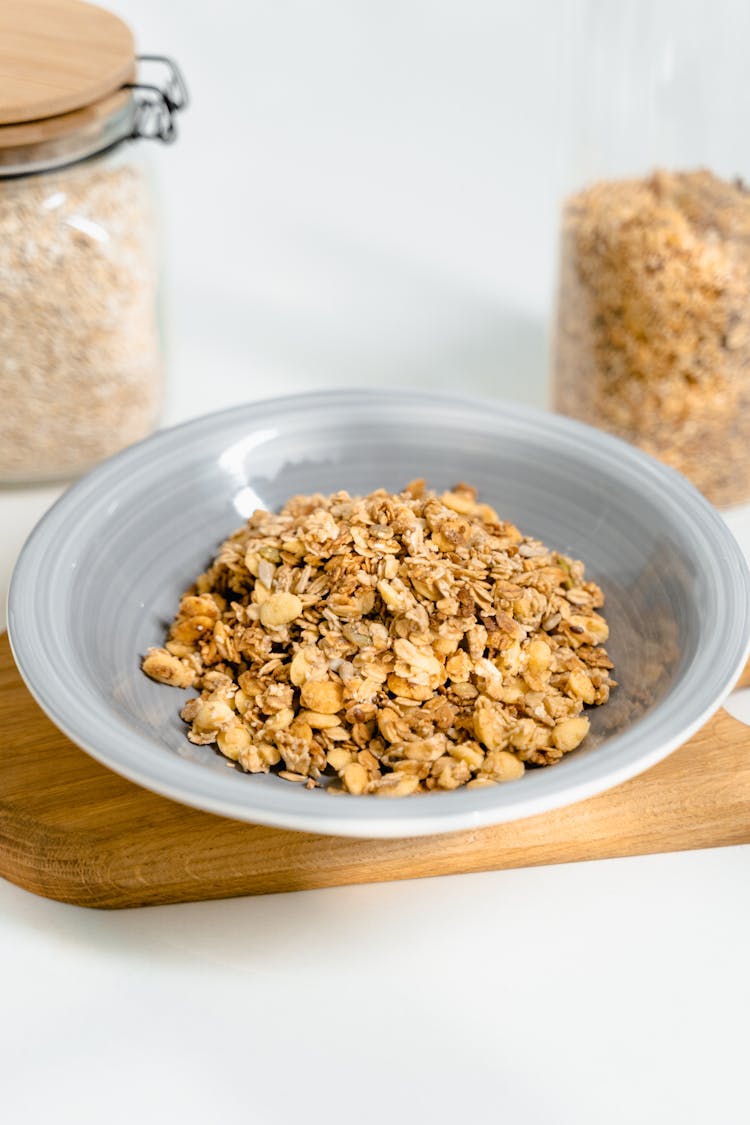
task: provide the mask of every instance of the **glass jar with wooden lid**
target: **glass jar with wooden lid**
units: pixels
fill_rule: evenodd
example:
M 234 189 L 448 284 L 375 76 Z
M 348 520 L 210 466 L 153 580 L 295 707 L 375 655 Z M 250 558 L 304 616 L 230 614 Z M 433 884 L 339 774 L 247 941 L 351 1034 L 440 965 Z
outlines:
M 137 56 L 131 30 L 114 14 L 78 0 L 6 0 L 0 7 L 0 412 L 0 481 L 21 482 L 72 477 L 152 430 L 162 399 L 163 368 L 159 310 L 159 270 L 157 229 L 148 170 L 144 165 L 142 138 L 174 139 L 175 116 L 186 103 L 185 87 L 174 64 L 160 56 Z
M 750 5 L 732 0 L 684 0 L 678 5 L 639 0 L 615 4 L 576 0 L 569 44 L 569 100 L 567 196 L 562 214 L 554 369 L 554 404 L 559 410 L 625 438 L 684 474 L 718 507 L 750 502 L 750 167 L 740 139 L 750 108 L 750 87 L 745 48 L 750 30 Z

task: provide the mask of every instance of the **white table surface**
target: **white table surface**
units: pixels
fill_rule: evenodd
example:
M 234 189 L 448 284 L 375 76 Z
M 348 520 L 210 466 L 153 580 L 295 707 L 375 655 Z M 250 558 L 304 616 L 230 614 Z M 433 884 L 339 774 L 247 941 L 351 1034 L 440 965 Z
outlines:
M 288 1125 L 298 1122 L 554 1125 L 745 1125 L 747 1118 L 749 849 L 717 850 L 103 914 L 44 901 L 0 880 L 0 1117 L 7 1123 Z M 544 324 L 552 286 L 557 188 L 551 163 L 557 139 L 559 4 L 440 0 L 321 0 L 317 4 L 214 0 L 208 20 L 204 0 L 118 0 L 111 4 L 137 27 L 140 49 L 174 53 L 190 78 L 194 101 L 177 146 L 158 154 L 173 271 L 170 421 L 250 398 L 327 385 L 456 385 L 540 402 L 545 382 Z M 0 492 L 0 588 L 26 534 L 58 489 Z M 733 525 L 750 547 L 750 516 L 733 516 Z

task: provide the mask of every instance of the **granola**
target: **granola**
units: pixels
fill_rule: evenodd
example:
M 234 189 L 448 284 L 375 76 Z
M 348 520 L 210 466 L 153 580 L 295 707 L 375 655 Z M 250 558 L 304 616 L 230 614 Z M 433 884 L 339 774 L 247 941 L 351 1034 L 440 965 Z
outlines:
M 691 172 L 658 171 L 646 179 L 603 181 L 568 199 L 563 218 L 556 349 L 554 402 L 556 409 L 618 435 L 686 474 L 709 499 L 722 507 L 750 499 L 750 233 L 750 191 L 740 182 L 725 182 L 706 170 Z
M 293 497 L 278 514 L 259 510 L 222 545 L 213 564 L 184 595 L 164 647 L 148 650 L 142 670 L 158 682 L 201 690 L 181 709 L 190 742 L 215 746 L 233 764 L 250 773 L 275 771 L 285 780 L 357 794 L 389 796 L 490 785 L 522 777 L 527 766 L 550 766 L 581 744 L 590 729 L 585 707 L 605 703 L 615 683 L 605 649 L 608 627 L 598 610 L 604 602 L 600 587 L 585 578 L 583 564 L 553 551 L 504 520 L 465 483 L 438 496 L 416 480 L 398 495 L 381 490 L 356 499 L 345 493 Z

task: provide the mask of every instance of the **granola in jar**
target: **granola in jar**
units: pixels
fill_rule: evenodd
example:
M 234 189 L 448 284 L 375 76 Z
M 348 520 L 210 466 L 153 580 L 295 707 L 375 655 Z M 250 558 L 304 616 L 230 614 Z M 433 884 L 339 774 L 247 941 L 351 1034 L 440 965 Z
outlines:
M 657 172 L 644 179 L 610 180 L 594 184 L 567 200 L 563 217 L 554 371 L 554 408 L 622 437 L 687 475 L 709 500 L 723 507 L 750 499 L 750 192 L 740 181 L 728 182 L 703 169 L 695 172 Z

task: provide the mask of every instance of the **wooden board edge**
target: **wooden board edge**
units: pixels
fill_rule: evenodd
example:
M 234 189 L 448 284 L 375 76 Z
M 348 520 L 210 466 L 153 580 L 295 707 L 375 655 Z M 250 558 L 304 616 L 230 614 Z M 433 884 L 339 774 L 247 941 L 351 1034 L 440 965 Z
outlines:
M 673 810 L 671 827 L 649 821 L 611 839 L 600 831 L 591 836 L 578 828 L 602 800 L 610 800 L 614 816 L 633 801 L 633 788 L 643 784 L 651 771 L 582 802 L 516 822 L 519 840 L 508 839 L 511 825 L 412 839 L 365 841 L 278 831 L 279 849 L 267 838 L 274 830 L 261 829 L 253 840 L 253 826 L 184 810 L 197 818 L 195 836 L 199 851 L 182 866 L 160 863 L 160 852 L 152 846 L 140 851 L 138 841 L 123 841 L 122 837 L 43 825 L 15 810 L 0 810 L 0 876 L 40 896 L 81 907 L 111 909 L 217 899 L 357 884 L 547 865 L 750 843 L 750 799 L 739 799 L 728 806 L 713 793 L 712 804 L 690 803 L 690 790 L 682 810 L 691 834 L 679 833 Z M 715 740 L 717 754 L 739 722 L 720 709 L 701 734 L 703 739 Z M 240 861 L 231 862 L 247 830 L 247 851 Z M 207 862 L 211 854 L 228 856 L 226 864 Z M 675 787 L 675 795 L 685 802 L 684 781 Z M 670 784 L 656 775 L 651 779 L 651 788 Z M 544 818 L 549 818 L 550 833 L 544 836 Z M 310 856 L 300 853 L 309 844 Z
M 344 886 L 372 884 L 530 868 L 544 866 L 556 866 L 607 859 L 626 859 L 655 853 L 652 841 L 645 839 L 642 847 L 604 847 L 593 852 L 585 847 L 564 856 L 550 857 L 543 848 L 535 858 L 526 850 L 515 858 L 508 857 L 502 862 L 487 859 L 445 864 L 435 863 L 422 870 L 377 871 L 374 867 L 364 871 L 360 864 L 352 864 L 327 873 L 282 871 L 274 874 L 262 873 L 256 878 L 243 876 L 212 887 L 196 882 L 193 893 L 183 886 L 141 884 L 140 889 L 115 883 L 109 888 L 72 874 L 67 864 L 58 862 L 43 871 L 37 867 L 0 865 L 0 876 L 21 889 L 52 901 L 87 909 L 118 910 L 204 901 L 218 901 L 234 898 L 325 889 Z M 728 847 L 747 843 L 747 835 L 728 832 L 726 838 L 717 840 L 715 836 L 688 844 L 660 845 L 659 854 L 672 854 L 699 849 Z

